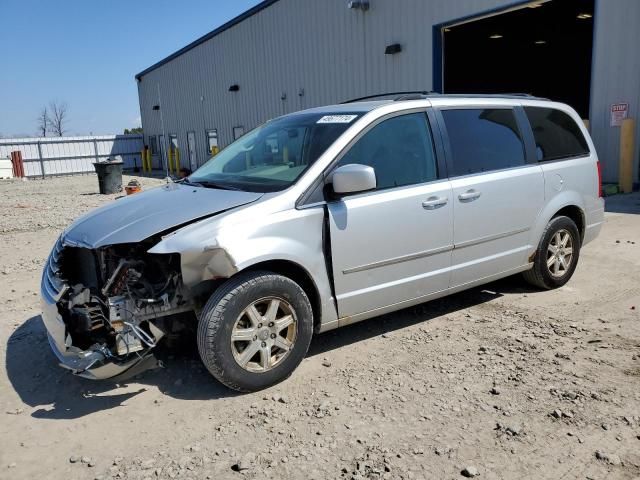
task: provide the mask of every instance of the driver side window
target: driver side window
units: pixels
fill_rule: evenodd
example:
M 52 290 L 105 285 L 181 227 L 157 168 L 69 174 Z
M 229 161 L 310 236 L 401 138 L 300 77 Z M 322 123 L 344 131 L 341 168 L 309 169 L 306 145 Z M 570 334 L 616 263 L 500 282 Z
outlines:
M 339 162 L 338 166 L 350 164 L 360 164 L 370 166 L 375 169 L 378 190 L 424 183 L 437 179 L 437 170 L 433 142 L 428 126 L 425 113 L 412 113 L 391 118 L 382 122 L 371 129 L 352 146 Z

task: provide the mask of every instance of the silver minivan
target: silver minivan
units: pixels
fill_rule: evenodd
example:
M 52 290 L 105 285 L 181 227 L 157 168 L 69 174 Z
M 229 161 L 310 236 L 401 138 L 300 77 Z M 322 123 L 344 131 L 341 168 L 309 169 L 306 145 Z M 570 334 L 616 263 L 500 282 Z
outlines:
M 287 378 L 305 357 L 312 335 L 440 297 L 520 272 L 534 286 L 545 289 L 560 287 L 570 279 L 576 267 L 581 247 L 596 237 L 603 222 L 604 205 L 600 189 L 599 163 L 591 140 L 577 113 L 567 105 L 525 96 L 481 96 L 417 95 L 391 100 L 356 102 L 302 111 L 271 120 L 237 140 L 185 179 L 113 202 L 78 219 L 63 232 L 50 255 L 42 277 L 42 314 L 52 348 L 63 366 L 84 377 L 101 379 L 131 375 L 153 360 L 153 350 L 164 337 L 172 337 L 189 328 L 197 331 L 197 344 L 203 362 L 214 377 L 239 392 L 262 389 Z

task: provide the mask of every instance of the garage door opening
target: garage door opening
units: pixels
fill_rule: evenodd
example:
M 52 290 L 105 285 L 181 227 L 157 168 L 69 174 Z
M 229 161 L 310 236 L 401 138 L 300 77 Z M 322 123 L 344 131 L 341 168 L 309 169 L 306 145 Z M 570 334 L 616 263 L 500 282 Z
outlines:
M 591 77 L 594 13 L 594 0 L 551 0 L 526 4 L 504 12 L 462 21 L 439 27 L 442 41 L 443 89 L 444 93 L 527 93 L 567 103 L 574 107 L 583 118 L 588 118 Z

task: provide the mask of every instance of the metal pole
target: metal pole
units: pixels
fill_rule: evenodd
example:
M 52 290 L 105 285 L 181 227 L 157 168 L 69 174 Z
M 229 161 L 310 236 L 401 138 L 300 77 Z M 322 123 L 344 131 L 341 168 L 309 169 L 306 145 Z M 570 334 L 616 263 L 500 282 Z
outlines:
M 161 125 L 163 140 L 163 144 L 167 139 L 165 132 L 164 124 L 163 119 L 163 109 L 161 99 L 159 83 L 157 83 L 158 103 L 159 108 L 160 112 L 161 121 Z M 166 156 L 166 144 L 161 146 L 161 152 L 165 166 L 167 179 L 169 176 L 169 169 L 168 162 Z
M 631 193 L 633 190 L 633 156 L 635 148 L 634 142 L 635 126 L 635 120 L 631 118 L 627 118 L 623 120 L 620 131 L 620 147 L 619 170 L 619 185 L 622 193 Z
M 205 135 L 205 153 L 204 157 L 202 157 L 205 163 L 210 154 L 209 150 L 209 146 L 208 133 L 205 119 L 204 102 L 205 98 L 203 94 L 200 98 L 201 102 L 201 108 L 203 124 L 203 128 Z M 195 139 L 196 143 L 196 151 L 197 149 L 197 135 Z M 200 165 L 196 165 L 196 168 L 199 168 Z M 195 136 L 195 131 L 194 134 Z
M 95 138 L 93 140 L 94 154 L 96 163 L 97 162 L 99 162 L 99 158 L 98 151 L 97 142 Z
M 44 180 L 45 176 L 44 162 L 43 160 L 41 143 L 37 141 L 38 155 L 39 160 L 40 164 L 42 177 Z

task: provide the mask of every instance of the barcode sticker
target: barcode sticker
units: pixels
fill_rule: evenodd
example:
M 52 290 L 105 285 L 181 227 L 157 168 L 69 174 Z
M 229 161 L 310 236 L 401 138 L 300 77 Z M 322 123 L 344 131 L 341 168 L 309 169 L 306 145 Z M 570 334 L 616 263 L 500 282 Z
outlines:
M 355 119 L 358 115 L 328 115 L 324 116 L 317 121 L 318 124 L 337 123 L 349 123 Z

